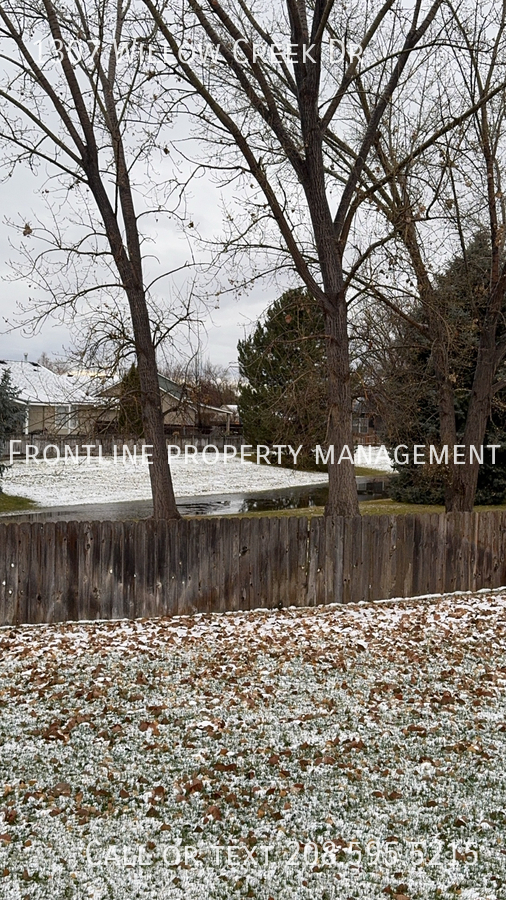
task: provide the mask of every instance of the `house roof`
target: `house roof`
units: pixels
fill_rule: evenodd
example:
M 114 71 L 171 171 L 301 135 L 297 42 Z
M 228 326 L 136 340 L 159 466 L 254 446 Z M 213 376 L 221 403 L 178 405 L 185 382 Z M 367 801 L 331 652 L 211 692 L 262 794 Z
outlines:
M 73 404 L 97 404 L 94 395 L 96 389 L 92 379 L 70 374 L 58 374 L 38 363 L 27 361 L 0 360 L 0 375 L 7 369 L 11 371 L 11 381 L 13 386 L 19 393 L 18 400 L 23 403 L 33 405 L 47 405 L 51 406 Z
M 238 406 L 224 406 L 218 407 L 208 404 L 195 402 L 186 397 L 186 390 L 184 386 L 178 384 L 167 377 L 158 373 L 158 380 L 161 391 L 177 400 L 178 402 L 182 402 L 186 401 L 185 405 L 190 408 L 196 410 L 199 408 L 207 411 L 214 412 L 226 415 L 232 415 L 237 412 Z
M 158 373 L 158 381 L 160 388 L 164 393 L 168 394 L 181 402 L 185 397 L 185 391 L 184 387 L 178 384 L 162 374 Z

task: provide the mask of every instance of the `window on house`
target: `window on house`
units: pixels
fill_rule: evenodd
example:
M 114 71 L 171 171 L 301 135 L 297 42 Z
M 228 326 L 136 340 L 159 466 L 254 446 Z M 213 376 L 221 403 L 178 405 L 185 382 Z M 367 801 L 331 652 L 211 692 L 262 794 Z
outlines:
M 68 422 L 69 430 L 72 431 L 76 431 L 78 427 L 78 411 L 75 406 L 71 406 L 70 409 Z
M 69 425 L 69 408 L 66 406 L 55 406 L 55 430 L 64 430 L 68 429 Z
M 353 416 L 353 432 L 361 434 L 367 434 L 369 430 L 369 416 L 361 414 Z

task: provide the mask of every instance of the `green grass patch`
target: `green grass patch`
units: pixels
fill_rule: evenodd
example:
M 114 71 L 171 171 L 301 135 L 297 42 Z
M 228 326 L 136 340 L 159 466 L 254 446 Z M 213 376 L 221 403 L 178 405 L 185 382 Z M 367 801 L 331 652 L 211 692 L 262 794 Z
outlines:
M 360 514 L 365 516 L 370 515 L 412 515 L 438 513 L 444 512 L 444 507 L 440 505 L 418 504 L 399 503 L 389 499 L 363 501 L 359 503 Z M 307 508 L 298 508 L 275 510 L 258 511 L 224 514 L 224 517 L 244 518 L 251 517 L 271 517 L 304 516 L 310 518 L 324 515 L 324 507 L 318 506 L 314 506 Z M 494 511 L 506 509 L 506 503 L 501 505 L 474 506 L 474 512 Z M 198 516 L 197 518 L 209 518 L 209 516 Z
M 362 515 L 397 515 L 441 513 L 445 511 L 443 505 L 416 504 L 402 503 L 389 499 L 381 499 L 377 500 L 364 501 L 360 503 L 360 510 Z M 478 505 L 473 508 L 475 512 L 495 511 L 503 509 L 506 509 L 506 503 L 499 505 Z
M 445 507 L 438 506 L 407 504 L 397 503 L 388 499 L 383 499 L 372 501 L 363 501 L 359 503 L 360 515 L 396 515 L 443 512 Z M 324 506 L 313 506 L 308 508 L 296 508 L 277 510 L 255 511 L 240 513 L 225 514 L 224 517 L 244 518 L 251 517 L 270 517 L 305 516 L 310 518 L 324 515 Z M 208 518 L 206 515 L 197 518 Z
M 397 502 L 391 499 L 385 498 L 384 499 L 363 501 L 359 503 L 361 515 L 405 515 L 410 514 L 415 515 L 422 514 L 439 513 L 444 512 L 444 506 L 424 504 L 412 504 Z
M 0 491 L 0 513 L 36 508 L 38 504 L 28 498 L 7 494 Z
M 276 518 L 294 516 L 305 516 L 310 518 L 316 516 L 322 516 L 324 513 L 324 507 L 318 506 L 314 506 L 306 508 L 294 508 L 275 510 L 251 511 L 240 513 L 224 513 L 220 518 L 225 518 L 234 517 L 232 518 L 271 517 Z M 205 515 L 201 516 L 192 516 L 187 518 L 216 518 L 216 515 L 208 516 Z

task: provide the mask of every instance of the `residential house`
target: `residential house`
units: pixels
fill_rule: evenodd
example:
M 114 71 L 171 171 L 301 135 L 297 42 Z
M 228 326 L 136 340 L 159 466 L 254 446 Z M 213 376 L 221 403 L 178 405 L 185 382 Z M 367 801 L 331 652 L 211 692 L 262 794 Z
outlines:
M 352 431 L 355 443 L 375 445 L 381 443 L 379 433 L 381 422 L 370 400 L 363 398 L 354 399 L 352 407 Z
M 25 420 L 23 429 L 24 435 L 37 435 L 58 436 L 91 434 L 95 429 L 97 419 L 103 414 L 105 403 L 98 395 L 99 384 L 92 378 L 71 373 L 59 374 L 36 362 L 30 362 L 26 357 L 24 361 L 14 360 L 0 360 L 0 374 L 6 369 L 10 370 L 12 386 L 19 392 L 18 403 L 25 408 Z
M 189 394 L 185 385 L 178 384 L 166 376 L 159 373 L 158 378 L 165 429 L 168 434 L 189 430 L 205 432 L 217 427 L 230 433 L 231 427 L 238 425 L 238 412 L 236 406 L 226 406 L 216 407 L 208 404 L 198 403 Z M 107 386 L 100 392 L 100 396 L 104 402 L 117 403 L 121 394 L 121 380 Z
M 159 374 L 158 379 L 160 387 L 165 426 L 172 431 L 179 426 L 192 427 L 203 431 L 213 428 L 223 428 L 229 434 L 231 426 L 238 424 L 238 417 L 237 406 L 225 405 L 219 407 L 199 402 L 193 397 L 189 396 L 186 386 L 178 384 L 167 377 Z
M 113 433 L 118 431 L 118 401 L 120 394 L 120 380 L 111 384 L 104 373 L 87 370 L 71 370 L 63 374 L 58 374 L 39 363 L 30 361 L 0 360 L 0 375 L 4 369 L 10 369 L 12 385 L 19 393 L 19 404 L 25 408 L 24 434 L 52 437 Z M 159 373 L 158 377 L 165 425 L 168 434 L 187 429 L 203 431 L 219 428 L 229 433 L 232 426 L 238 423 L 237 407 L 231 406 L 216 407 L 197 403 L 190 399 L 185 388 Z

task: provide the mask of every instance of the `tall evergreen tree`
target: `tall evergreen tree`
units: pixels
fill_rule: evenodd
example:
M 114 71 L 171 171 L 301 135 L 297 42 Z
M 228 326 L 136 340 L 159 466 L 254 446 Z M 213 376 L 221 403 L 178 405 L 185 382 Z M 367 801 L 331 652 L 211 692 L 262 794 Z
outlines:
M 21 429 L 24 420 L 25 412 L 23 407 L 18 399 L 19 393 L 12 384 L 10 369 L 5 369 L 0 378 L 0 450 L 3 443 L 8 440 L 17 432 Z M 6 467 L 0 463 L 0 480 Z M 1 491 L 1 480 L 0 482 L 0 493 Z
M 382 417 L 385 443 L 392 448 L 399 444 L 407 444 L 411 460 L 413 445 L 441 444 L 438 409 L 438 385 L 433 359 L 432 335 L 404 322 L 395 324 L 388 353 L 383 357 L 388 362 L 376 375 L 376 383 L 373 388 Z M 465 256 L 457 254 L 436 281 L 436 297 L 445 318 L 446 346 L 450 375 L 454 388 L 454 409 L 457 437 L 462 444 L 479 344 L 479 325 L 487 303 L 490 277 L 491 249 L 487 235 L 479 231 L 466 248 Z M 391 482 L 391 494 L 394 500 L 422 503 L 444 503 L 449 470 L 443 465 L 410 465 L 397 465 L 398 477 Z M 484 464 L 480 467 L 475 502 L 489 504 L 502 503 L 506 496 L 506 452 L 500 448 L 492 465 L 492 452 L 485 451 Z M 506 445 L 506 405 L 499 391 L 493 398 L 484 444 Z M 412 312 L 412 321 L 424 322 L 424 313 L 422 304 Z
M 289 444 L 294 448 L 302 444 L 303 449 L 297 459 L 297 464 L 311 465 L 315 463 L 311 450 L 317 443 L 324 444 L 327 422 L 327 390 L 325 372 L 325 356 L 326 350 L 324 317 L 314 300 L 305 289 L 295 289 L 286 292 L 270 306 L 263 321 L 259 322 L 251 335 L 238 344 L 240 375 L 247 380 L 240 390 L 239 407 L 246 440 L 253 445 Z
M 144 437 L 144 433 L 142 413 L 141 388 L 139 374 L 137 367 L 134 363 L 123 378 L 120 384 L 119 403 L 118 424 L 121 431 L 136 439 Z

